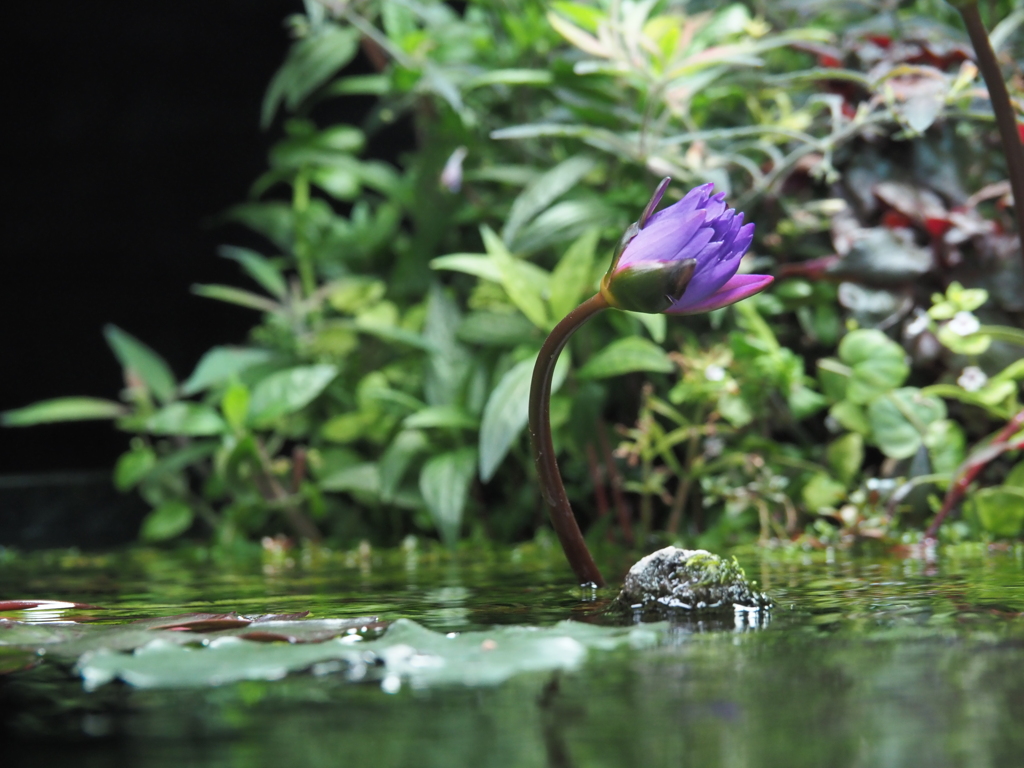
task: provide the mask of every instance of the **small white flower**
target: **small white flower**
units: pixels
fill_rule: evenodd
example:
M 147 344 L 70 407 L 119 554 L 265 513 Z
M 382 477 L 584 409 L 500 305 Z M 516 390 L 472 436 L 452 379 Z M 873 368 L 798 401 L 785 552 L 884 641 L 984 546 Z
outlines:
M 918 309 L 915 317 L 905 328 L 904 332 L 906 337 L 911 339 L 919 335 L 930 328 L 930 319 L 925 311 Z
M 726 444 L 722 438 L 715 436 L 710 436 L 704 440 L 704 455 L 709 458 L 715 458 L 719 456 L 723 453 Z
M 707 366 L 704 372 L 705 378 L 710 381 L 715 382 L 722 381 L 725 377 L 726 373 L 724 368 L 718 365 L 713 364 L 708 366 Z
M 988 378 L 984 371 L 976 366 L 968 366 L 963 369 L 961 374 L 957 380 L 957 384 L 967 391 L 972 392 L 978 391 L 986 385 Z
M 980 323 L 976 316 L 971 312 L 967 311 L 960 311 L 948 322 L 947 326 L 948 330 L 957 335 L 962 336 L 966 336 L 976 332 L 981 328 Z

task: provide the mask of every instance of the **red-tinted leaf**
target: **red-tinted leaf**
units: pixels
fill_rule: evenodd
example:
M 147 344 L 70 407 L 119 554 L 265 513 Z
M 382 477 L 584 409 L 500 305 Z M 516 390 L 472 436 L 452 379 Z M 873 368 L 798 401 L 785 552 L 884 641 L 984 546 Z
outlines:
M 948 219 L 938 218 L 927 218 L 925 221 L 925 228 L 932 237 L 937 239 L 941 237 L 952 227 L 952 223 Z
M 889 209 L 882 216 L 882 225 L 890 229 L 897 228 L 902 228 L 911 227 L 913 223 L 911 219 L 906 215 L 898 211 Z

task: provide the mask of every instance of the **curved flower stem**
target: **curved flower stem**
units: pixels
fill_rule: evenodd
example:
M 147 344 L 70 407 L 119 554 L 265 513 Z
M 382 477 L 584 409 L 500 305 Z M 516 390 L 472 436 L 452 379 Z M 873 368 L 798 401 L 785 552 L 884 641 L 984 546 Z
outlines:
M 561 352 L 574 332 L 595 314 L 609 306 L 604 297 L 599 293 L 581 304 L 556 325 L 542 346 L 533 373 L 529 402 L 529 426 L 535 461 L 541 485 L 542 495 L 548 507 L 550 518 L 569 563 L 580 582 L 604 586 L 605 582 L 588 549 L 566 495 L 555 456 L 550 427 L 550 400 L 554 368 Z
M 960 2 L 955 4 L 963 19 L 976 54 L 977 62 L 986 84 L 1001 139 L 1008 168 L 1008 174 L 1014 198 L 1018 232 L 1024 232 L 1024 153 L 1012 104 L 995 54 L 980 15 L 977 2 Z

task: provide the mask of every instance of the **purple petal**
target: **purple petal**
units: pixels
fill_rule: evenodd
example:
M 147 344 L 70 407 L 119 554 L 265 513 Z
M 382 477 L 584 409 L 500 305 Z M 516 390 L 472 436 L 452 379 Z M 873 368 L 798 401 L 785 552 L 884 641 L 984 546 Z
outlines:
M 666 310 L 666 314 L 694 314 L 708 312 L 737 302 L 759 292 L 768 286 L 773 280 L 773 276 L 752 274 L 743 274 L 734 276 L 712 294 L 698 301 L 691 301 L 685 293 L 682 299 Z
M 705 221 L 705 214 L 703 210 L 688 211 L 680 215 L 663 216 L 673 210 L 669 208 L 661 211 L 650 219 L 646 227 L 638 233 L 625 249 L 616 266 L 616 272 L 636 263 L 647 261 L 667 262 L 673 260 L 673 256 L 695 236 Z
M 672 205 L 655 213 L 647 222 L 645 230 L 657 221 L 667 218 L 683 217 L 702 207 L 713 189 L 713 182 L 691 189 L 684 197 Z

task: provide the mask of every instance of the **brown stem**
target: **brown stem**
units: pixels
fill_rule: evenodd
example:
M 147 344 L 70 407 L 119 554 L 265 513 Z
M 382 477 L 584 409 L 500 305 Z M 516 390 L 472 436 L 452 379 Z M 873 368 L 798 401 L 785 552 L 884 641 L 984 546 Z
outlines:
M 956 4 L 963 19 L 976 54 L 977 62 L 986 84 L 1003 146 L 1013 195 L 1019 237 L 1024 223 L 1024 154 L 1014 112 L 1004 80 L 987 32 L 982 21 L 976 1 Z M 1021 255 L 1024 260 L 1024 248 Z
M 310 518 L 304 514 L 278 481 L 274 474 L 270 458 L 261 442 L 256 440 L 256 451 L 266 483 L 277 501 L 283 503 L 286 516 L 295 533 L 301 538 L 313 542 L 319 542 L 323 539 L 319 530 Z
M 533 373 L 529 402 L 529 426 L 536 465 L 542 492 L 553 526 L 572 569 L 582 584 L 593 583 L 600 587 L 605 583 L 587 547 L 566 495 L 555 456 L 550 427 L 550 400 L 553 374 L 558 357 L 573 333 L 595 314 L 609 306 L 603 296 L 599 293 L 581 304 L 556 325 L 542 346 Z

